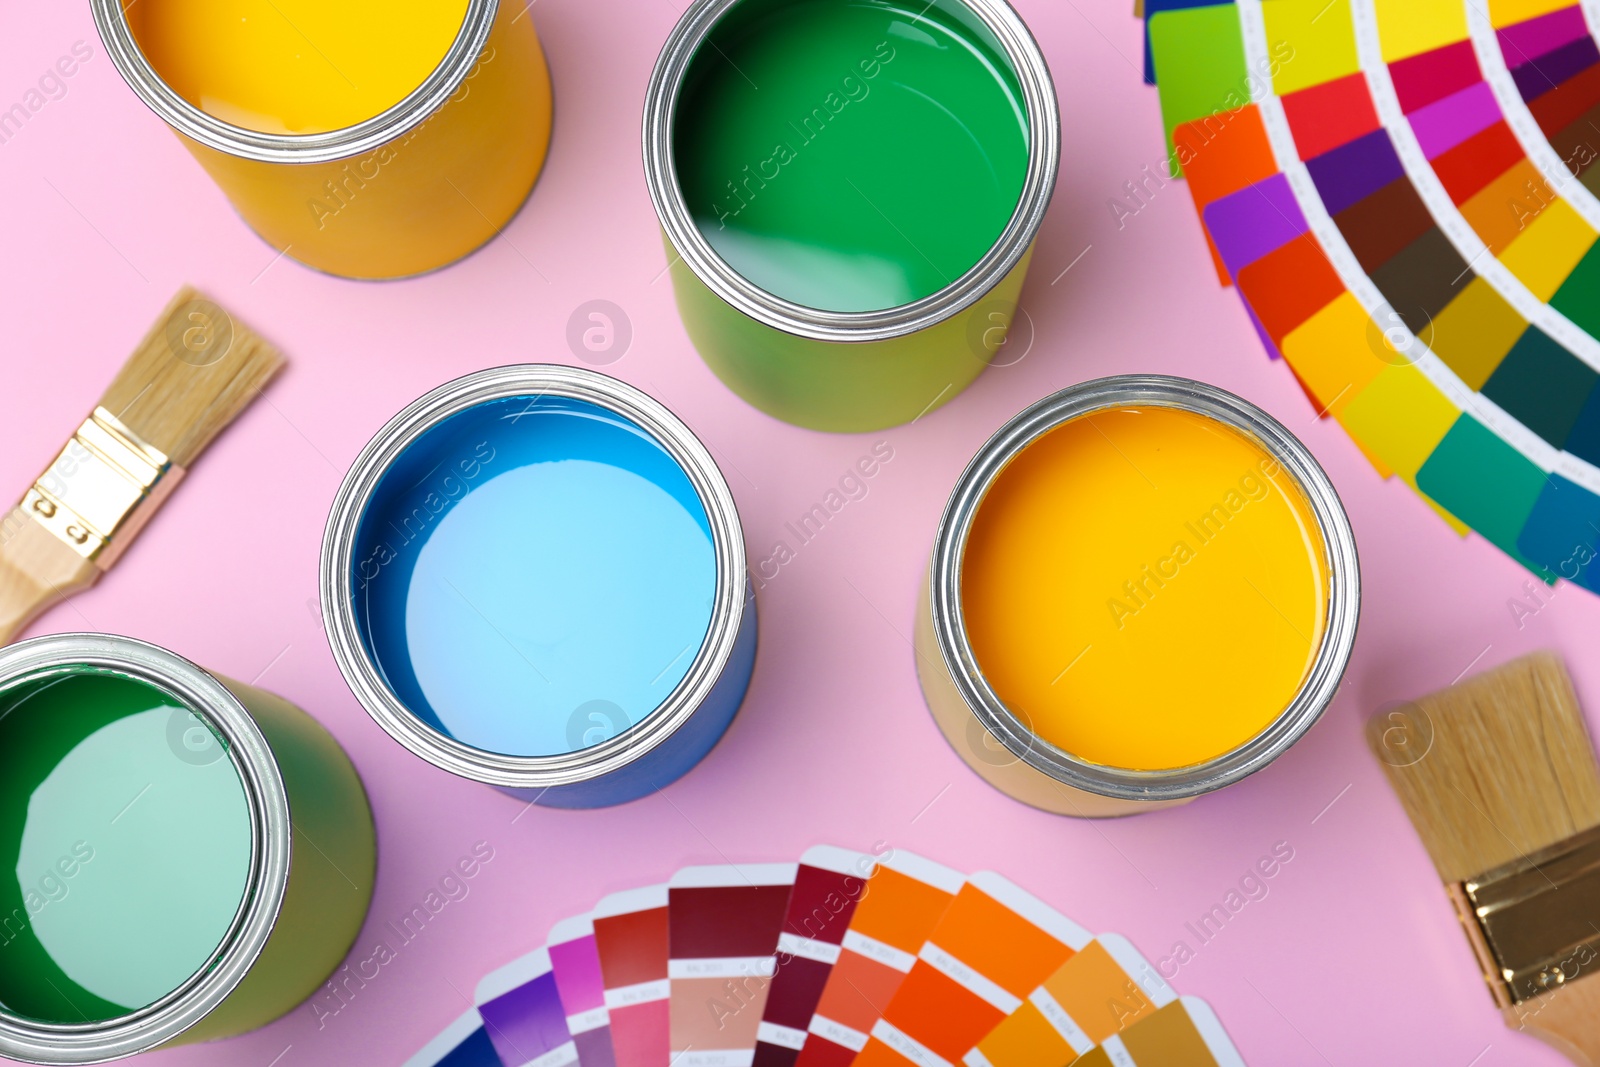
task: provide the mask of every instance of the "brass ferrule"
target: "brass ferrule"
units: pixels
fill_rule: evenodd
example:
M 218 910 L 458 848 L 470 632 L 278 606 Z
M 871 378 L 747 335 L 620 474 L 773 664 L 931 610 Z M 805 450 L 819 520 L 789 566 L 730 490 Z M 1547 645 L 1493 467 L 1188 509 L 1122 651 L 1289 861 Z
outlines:
M 144 441 L 103 408 L 97 407 L 22 499 L 21 508 L 74 551 L 103 570 L 109 569 L 185 473 L 165 455 Z
M 1592 971 L 1600 962 L 1600 829 L 1599 825 L 1525 857 L 1448 888 L 1497 1003 L 1506 1009 L 1547 993 Z

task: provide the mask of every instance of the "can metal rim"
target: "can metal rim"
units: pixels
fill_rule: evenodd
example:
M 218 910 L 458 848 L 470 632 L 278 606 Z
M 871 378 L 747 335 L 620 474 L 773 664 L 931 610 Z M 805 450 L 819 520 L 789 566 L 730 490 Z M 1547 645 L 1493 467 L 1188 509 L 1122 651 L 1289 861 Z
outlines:
M 71 633 L 41 637 L 0 649 L 0 685 L 46 670 L 81 665 L 117 671 L 166 691 L 192 711 L 199 712 L 224 735 L 230 756 L 243 784 L 252 829 L 252 852 L 245 897 L 229 930 L 209 961 L 182 985 L 157 1002 L 125 1017 L 90 1024 L 56 1025 L 25 1019 L 0 1010 L 0 1055 L 36 1064 L 75 1065 L 99 1063 L 143 1052 L 169 1042 L 199 1022 L 230 995 L 257 960 L 276 923 L 286 891 L 290 866 L 290 815 L 285 785 L 268 743 L 248 711 L 220 681 L 190 661 L 157 646 L 117 635 Z
M 440 64 L 405 98 L 381 113 L 352 126 L 315 134 L 270 134 L 229 124 L 201 110 L 172 89 L 144 56 L 125 17 L 123 0 L 90 0 L 95 25 L 115 66 L 142 101 L 177 132 L 210 148 L 229 155 L 267 163 L 318 164 L 352 157 L 377 149 L 416 128 L 439 109 L 464 83 L 483 51 L 495 21 L 500 0 L 469 0 L 462 27 Z
M 406 407 L 375 435 L 356 459 L 336 495 L 323 540 L 320 583 L 322 615 L 335 660 L 358 701 L 385 731 L 417 756 L 459 776 L 502 788 L 545 789 L 594 780 L 627 766 L 668 739 L 688 721 L 717 684 L 733 652 L 746 609 L 746 553 L 742 528 L 730 488 L 708 450 L 687 426 L 658 401 L 621 381 L 590 370 L 550 364 L 525 364 L 486 369 L 443 384 Z M 707 637 L 679 686 L 652 712 L 616 736 L 589 748 L 552 756 L 513 756 L 477 749 L 429 728 L 394 695 L 367 653 L 356 620 L 350 576 L 354 573 L 356 536 L 362 516 L 383 474 L 407 446 L 443 419 L 484 402 L 520 396 L 553 396 L 588 401 L 632 420 L 654 438 L 684 470 L 704 506 L 712 534 L 717 566 L 716 589 Z
M 697 0 L 686 11 L 665 43 L 649 81 L 643 119 L 643 150 L 646 181 L 657 215 L 670 243 L 698 278 L 723 300 L 750 317 L 774 329 L 815 340 L 858 343 L 886 340 L 915 333 L 958 315 L 982 299 L 1023 260 L 1036 237 L 1053 194 L 1059 169 L 1060 115 L 1054 86 L 1044 55 L 1022 18 L 1003 0 L 953 0 L 977 15 L 1003 46 L 1022 86 L 1030 130 L 1029 164 L 1018 205 L 1001 236 L 979 262 L 944 289 L 909 304 L 872 312 L 831 312 L 800 305 L 772 294 L 744 278 L 716 253 L 694 223 L 680 187 L 673 158 L 672 133 L 681 86 L 695 52 L 724 15 L 742 0 Z
M 981 724 L 1019 760 L 1064 784 L 1117 800 L 1154 802 L 1189 799 L 1236 782 L 1272 762 L 1308 731 L 1333 699 L 1351 655 L 1359 616 L 1360 572 L 1355 536 L 1336 490 L 1311 453 L 1289 430 L 1256 406 L 1224 390 L 1190 379 L 1160 375 L 1124 375 L 1094 380 L 1061 391 L 1025 409 L 985 443 L 957 481 L 936 533 L 930 573 L 931 619 L 938 650 L 961 698 Z M 1071 419 L 1105 409 L 1132 405 L 1165 406 L 1209 416 L 1255 439 L 1300 484 L 1316 516 L 1327 551 L 1330 578 L 1326 628 L 1319 652 L 1292 702 L 1265 731 L 1247 743 L 1206 763 L 1171 770 L 1139 771 L 1088 763 L 1040 738 L 998 697 L 983 675 L 966 633 L 960 594 L 961 569 L 970 526 L 994 478 L 1022 450 L 1045 433 Z

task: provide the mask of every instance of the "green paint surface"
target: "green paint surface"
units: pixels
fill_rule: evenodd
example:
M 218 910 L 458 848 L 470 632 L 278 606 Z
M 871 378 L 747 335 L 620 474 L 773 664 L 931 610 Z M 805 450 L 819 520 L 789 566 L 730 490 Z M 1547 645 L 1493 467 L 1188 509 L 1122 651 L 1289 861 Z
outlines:
M 897 307 L 936 293 L 964 275 L 992 248 L 1016 210 L 1028 167 L 1029 129 L 1020 87 L 1003 49 L 972 14 L 954 0 L 744 0 L 727 14 L 690 62 L 674 123 L 674 159 L 681 188 L 696 224 L 719 255 L 744 277 L 777 297 L 831 312 L 862 312 Z
M 0 1005 L 18 1015 L 49 1023 L 97 1022 L 125 1015 L 163 998 L 204 967 L 225 936 L 246 893 L 253 835 L 242 780 L 215 733 L 165 692 L 129 677 L 83 668 L 25 679 L 0 695 Z

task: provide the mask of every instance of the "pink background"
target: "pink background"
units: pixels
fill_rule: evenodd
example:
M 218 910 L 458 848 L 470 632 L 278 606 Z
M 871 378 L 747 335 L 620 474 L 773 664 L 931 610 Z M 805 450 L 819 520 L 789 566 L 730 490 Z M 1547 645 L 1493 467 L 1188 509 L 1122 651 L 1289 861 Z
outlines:
M 680 864 L 792 859 L 813 843 L 908 848 L 964 869 L 996 868 L 1097 931 L 1122 931 L 1155 960 L 1181 938 L 1198 951 L 1173 983 L 1212 1002 L 1249 1063 L 1555 1064 L 1563 1061 L 1532 1039 L 1504 1030 L 1425 855 L 1362 740 L 1361 722 L 1376 709 L 1541 646 L 1563 650 L 1592 709 L 1600 709 L 1600 599 L 1566 586 L 1521 627 L 1509 608 L 1529 576 L 1483 540 L 1458 538 L 1399 481 L 1381 482 L 1334 422 L 1318 420 L 1286 369 L 1267 361 L 1235 295 L 1216 284 L 1187 191 L 1172 184 L 1119 230 L 1107 202 L 1163 155 L 1155 92 L 1139 83 L 1140 34 L 1127 0 L 1017 0 L 1049 57 L 1065 108 L 1063 175 L 1022 300 L 1036 335 L 1022 362 L 987 372 L 957 401 L 912 425 L 862 437 L 818 434 L 779 423 L 742 404 L 704 368 L 679 325 L 639 157 L 639 121 L 646 76 L 679 11 L 671 0 L 544 0 L 533 8 L 556 78 L 554 153 L 532 200 L 503 237 L 461 264 L 420 280 L 375 285 L 335 280 L 280 259 L 248 231 L 176 140 L 118 79 L 92 28 L 87 3 L 6 3 L 0 45 L 0 106 L 9 106 L 80 39 L 94 52 L 67 90 L 0 148 L 0 198 L 6 206 L 0 306 L 7 367 L 0 396 L 0 483 L 19 493 L 51 457 L 179 284 L 197 283 L 281 346 L 291 368 L 195 468 L 188 483 L 106 582 L 45 616 L 32 632 L 94 629 L 135 635 L 284 694 L 324 721 L 356 759 L 380 821 L 380 878 L 361 956 L 479 840 L 491 843 L 496 859 L 339 1014 L 321 1020 L 305 1005 L 269 1028 L 226 1043 L 146 1056 L 150 1064 L 398 1064 L 461 1012 L 481 975 L 540 944 L 551 924 L 613 891 L 664 880 Z M 442 381 L 481 367 L 515 361 L 577 362 L 564 337 L 570 314 L 592 298 L 615 301 L 633 321 L 632 349 L 607 369 L 671 406 L 719 456 L 738 501 L 755 561 L 879 439 L 895 450 L 863 500 L 851 504 L 760 592 L 762 646 L 750 698 L 726 739 L 699 769 L 663 794 L 617 809 L 585 813 L 538 810 L 426 766 L 388 739 L 348 694 L 328 652 L 315 607 L 318 546 L 329 499 L 358 448 L 403 404 Z M 1308 737 L 1265 773 L 1185 808 L 1105 824 L 1060 819 L 1013 803 L 975 778 L 939 737 L 920 698 L 907 639 L 933 527 L 953 479 L 982 440 L 1023 405 L 1075 381 L 1132 370 L 1196 375 L 1260 403 L 1306 440 L 1342 492 L 1362 548 L 1366 598 L 1357 652 L 1338 700 Z M 1295 859 L 1207 945 L 1186 931 L 1279 841 Z

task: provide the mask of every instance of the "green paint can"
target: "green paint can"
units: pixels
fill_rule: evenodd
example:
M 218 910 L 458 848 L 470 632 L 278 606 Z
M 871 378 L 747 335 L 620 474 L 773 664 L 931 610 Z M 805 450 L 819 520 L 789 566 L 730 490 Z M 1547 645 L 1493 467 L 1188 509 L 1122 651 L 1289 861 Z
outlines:
M 214 676 L 168 651 L 126 638 L 91 633 L 43 637 L 0 650 L 0 872 L 0 985 L 0 1056 L 37 1064 L 93 1064 L 161 1047 L 237 1035 L 279 1018 L 313 993 L 345 956 L 366 916 L 375 874 L 375 834 L 370 808 L 357 772 L 335 740 L 303 711 L 267 692 Z
M 951 399 L 998 356 L 1012 324 L 1032 247 L 1057 181 L 1060 136 L 1058 107 L 1047 64 L 1025 24 L 1003 0 L 696 0 L 669 37 L 650 80 L 644 118 L 645 175 L 661 223 L 680 313 L 691 338 L 712 370 L 745 400 L 785 421 L 827 431 L 864 431 L 908 422 Z

